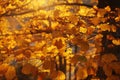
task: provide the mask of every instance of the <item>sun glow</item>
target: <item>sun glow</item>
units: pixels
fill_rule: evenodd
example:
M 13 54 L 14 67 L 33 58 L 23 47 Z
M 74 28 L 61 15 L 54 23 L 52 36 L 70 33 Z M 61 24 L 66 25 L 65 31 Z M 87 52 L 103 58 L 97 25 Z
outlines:
M 38 9 L 41 7 L 47 6 L 49 1 L 47 0 L 34 0 L 30 3 L 32 4 L 30 5 L 32 8 L 37 10 Z

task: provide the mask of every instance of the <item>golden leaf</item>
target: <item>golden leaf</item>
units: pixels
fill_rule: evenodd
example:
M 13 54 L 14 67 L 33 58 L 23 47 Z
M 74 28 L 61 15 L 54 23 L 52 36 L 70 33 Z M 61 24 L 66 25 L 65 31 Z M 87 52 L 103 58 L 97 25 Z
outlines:
M 115 55 L 110 53 L 111 54 L 104 54 L 102 57 L 101 61 L 104 63 L 111 63 L 113 61 L 117 61 L 117 57 Z
M 84 79 L 87 78 L 88 75 L 87 70 L 85 67 L 83 68 L 79 68 L 76 73 L 77 79 L 78 80 Z
M 100 31 L 110 31 L 111 30 L 111 26 L 107 24 L 102 24 L 98 26 L 96 26 L 102 30 Z
M 120 45 L 120 40 L 119 39 L 117 40 L 118 39 L 113 39 L 112 42 L 114 45 Z
M 110 6 L 106 6 L 105 9 L 106 11 L 110 12 L 111 10 Z
M 87 32 L 87 28 L 81 27 L 80 28 L 80 32 L 82 33 L 86 33 Z
M 6 79 L 9 80 L 13 80 L 16 76 L 16 71 L 14 66 L 9 66 L 7 72 L 5 74 Z
M 72 22 L 70 23 L 75 23 L 75 25 L 78 21 L 79 20 L 77 16 L 73 15 L 72 15 L 68 17 L 70 18 L 68 19 Z
M 65 80 L 65 78 L 66 78 L 64 73 L 62 71 L 58 71 L 57 74 L 57 76 L 55 80 Z
M 100 23 L 100 18 L 98 17 L 93 18 L 91 20 L 92 24 L 97 25 Z

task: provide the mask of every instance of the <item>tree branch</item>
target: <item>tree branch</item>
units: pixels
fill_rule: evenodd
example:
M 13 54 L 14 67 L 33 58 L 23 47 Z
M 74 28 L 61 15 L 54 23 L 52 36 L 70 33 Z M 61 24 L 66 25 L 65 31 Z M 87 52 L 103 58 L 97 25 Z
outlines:
M 46 9 L 51 7 L 60 6 L 66 5 L 67 6 L 86 6 L 90 8 L 92 8 L 92 6 L 90 5 L 78 3 L 57 3 L 59 4 L 54 4 L 43 7 L 38 8 L 40 9 L 34 10 L 34 9 L 21 12 L 8 14 L 4 14 L 1 16 L 12 16 L 23 15 L 29 13 L 31 13 L 37 11 Z

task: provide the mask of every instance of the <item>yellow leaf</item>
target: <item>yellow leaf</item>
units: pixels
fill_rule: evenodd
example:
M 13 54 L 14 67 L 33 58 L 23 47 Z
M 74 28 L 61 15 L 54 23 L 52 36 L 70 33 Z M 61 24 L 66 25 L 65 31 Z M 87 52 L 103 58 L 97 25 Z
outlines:
M 120 45 L 120 40 L 118 39 L 119 40 L 115 39 L 111 41 L 113 42 L 112 43 L 115 45 Z
M 9 80 L 13 80 L 16 76 L 16 71 L 14 66 L 9 66 L 7 72 L 5 74 L 6 79 Z
M 111 10 L 110 6 L 106 6 L 105 9 L 106 11 L 110 12 Z
M 65 78 L 66 78 L 64 73 L 62 71 L 58 71 L 57 74 L 56 80 L 65 80 Z
M 82 33 L 86 33 L 87 32 L 87 28 L 81 27 L 80 28 L 80 32 Z
M 100 31 L 110 31 L 111 30 L 111 26 L 107 24 L 102 24 L 98 26 L 96 26 L 102 30 Z

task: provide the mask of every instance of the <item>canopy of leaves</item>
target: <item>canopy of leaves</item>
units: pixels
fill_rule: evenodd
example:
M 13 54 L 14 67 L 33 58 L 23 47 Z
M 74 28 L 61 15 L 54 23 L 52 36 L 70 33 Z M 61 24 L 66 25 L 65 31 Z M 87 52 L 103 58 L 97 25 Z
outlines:
M 109 80 L 111 79 L 120 80 L 120 70 L 119 66 L 120 66 L 119 56 L 120 49 L 119 51 L 120 45 L 120 9 L 118 8 L 114 9 L 114 11 L 111 10 L 110 5 L 103 8 L 98 8 L 95 4 L 99 2 L 96 0 L 89 0 L 89 2 L 86 0 L 0 0 L 0 80 L 46 80 L 50 79 L 55 80 L 81 80 L 86 79 L 90 80 L 88 76 L 92 76 L 91 79 L 105 79 Z M 107 77 L 100 76 L 99 67 L 102 67 L 104 73 L 103 74 Z

